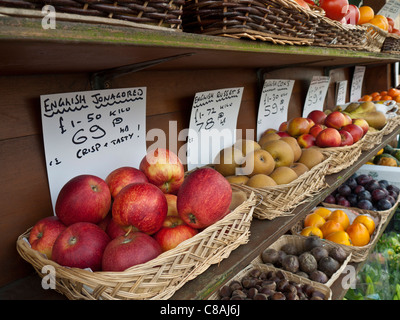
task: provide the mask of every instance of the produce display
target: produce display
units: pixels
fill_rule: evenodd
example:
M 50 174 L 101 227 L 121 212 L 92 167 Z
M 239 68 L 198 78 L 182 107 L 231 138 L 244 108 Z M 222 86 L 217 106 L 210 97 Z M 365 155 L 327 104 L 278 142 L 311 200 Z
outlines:
M 350 288 L 346 294 L 344 299 L 351 300 L 400 300 L 400 234 L 395 232 L 384 232 L 378 241 L 374 249 L 369 256 L 363 267 L 358 273 L 355 288 Z
M 387 145 L 383 148 L 371 159 L 365 164 L 376 165 L 386 166 L 399 167 L 400 165 L 400 150 L 389 145 Z
M 387 90 L 380 91 L 376 91 L 362 96 L 359 100 L 362 101 L 384 101 L 393 100 L 397 102 L 400 102 L 400 90 L 392 87 Z
M 391 209 L 396 203 L 400 193 L 400 189 L 386 180 L 376 180 L 371 175 L 365 174 L 357 174 L 357 173 L 348 178 L 344 183 L 325 198 L 323 202 L 330 204 L 337 204 L 344 207 L 354 207 L 366 210 L 382 211 Z
M 337 246 L 328 248 L 318 236 L 309 236 L 304 241 L 304 245 L 295 245 L 292 243 L 285 243 L 279 248 L 268 248 L 262 252 L 261 257 L 262 262 L 298 275 L 319 283 L 327 283 L 330 278 L 337 273 L 344 261 L 347 259 L 348 255 L 341 247 Z
M 167 149 L 157 149 L 144 157 L 139 168 L 125 167 L 115 169 L 104 179 L 91 175 L 82 175 L 74 177 L 65 184 L 58 195 L 55 208 L 55 216 L 45 218 L 37 222 L 32 228 L 28 240 L 32 248 L 46 255 L 50 259 L 63 266 L 81 268 L 89 268 L 93 271 L 122 271 L 135 265 L 144 263 L 175 247 L 221 219 L 247 198 L 233 192 L 229 182 L 216 170 L 206 167 L 195 170 L 185 176 L 182 163 L 176 155 Z
M 254 267 L 242 278 L 238 280 L 233 280 L 228 284 L 221 287 L 219 291 L 219 298 L 222 300 L 325 300 L 327 297 L 327 293 L 322 291 L 312 283 L 302 283 L 296 279 L 292 279 L 288 274 L 280 270 L 264 270 L 259 267 Z
M 358 246 L 360 247 L 369 244 L 378 222 L 373 216 L 366 214 L 359 214 L 354 212 L 331 208 L 317 207 L 315 210 L 307 215 L 304 220 L 303 228 L 299 234 L 306 236 L 314 236 L 328 240 L 338 244 L 350 246 Z

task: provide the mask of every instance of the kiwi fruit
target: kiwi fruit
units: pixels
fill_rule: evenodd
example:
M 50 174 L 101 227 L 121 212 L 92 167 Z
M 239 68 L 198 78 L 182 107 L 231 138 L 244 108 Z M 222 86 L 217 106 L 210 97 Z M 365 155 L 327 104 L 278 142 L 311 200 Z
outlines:
M 329 256 L 327 257 L 321 258 L 318 263 L 318 269 L 323 272 L 329 277 L 331 277 L 340 267 L 340 263 L 331 257 Z
M 298 259 L 299 263 L 299 267 L 301 271 L 308 273 L 310 273 L 316 269 L 317 269 L 318 265 L 317 261 L 314 256 L 310 253 L 309 252 L 305 252 L 301 254 Z

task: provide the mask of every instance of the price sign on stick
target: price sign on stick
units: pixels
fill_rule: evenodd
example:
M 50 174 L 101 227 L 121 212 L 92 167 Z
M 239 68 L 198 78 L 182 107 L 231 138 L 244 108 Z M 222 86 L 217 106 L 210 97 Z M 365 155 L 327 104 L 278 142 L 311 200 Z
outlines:
M 330 77 L 326 76 L 314 76 L 310 84 L 307 94 L 304 106 L 303 111 L 302 117 L 306 117 L 313 110 L 323 110 L 325 98 L 329 87 Z
M 394 20 L 397 18 L 400 12 L 400 1 L 398 0 L 388 0 L 379 11 L 377 14 L 380 15 L 391 18 Z
M 359 98 L 361 98 L 362 86 L 366 67 L 364 66 L 356 66 L 354 71 L 353 76 L 350 93 L 350 102 L 353 102 L 358 101 Z
M 335 100 L 337 105 L 345 104 L 346 102 L 347 84 L 347 80 L 343 80 L 345 81 L 337 81 L 336 84 L 336 98 Z
M 259 140 L 263 132 L 269 128 L 278 129 L 280 124 L 285 121 L 287 121 L 288 107 L 294 83 L 294 80 L 267 79 L 264 83 L 259 105 L 257 124 L 257 140 Z
M 146 155 L 146 132 L 145 125 L 146 103 L 146 87 L 115 89 L 45 95 L 41 95 L 41 113 L 46 163 L 52 203 L 54 208 L 58 193 L 65 183 L 75 176 L 83 174 L 91 174 L 96 175 L 103 179 L 113 170 L 122 166 L 129 166 L 138 167 L 142 158 Z
M 212 163 L 215 157 L 221 149 L 231 146 L 235 141 L 237 119 L 243 92 L 243 88 L 237 88 L 223 89 L 197 93 L 194 98 L 190 120 L 187 147 L 187 165 L 189 170 Z

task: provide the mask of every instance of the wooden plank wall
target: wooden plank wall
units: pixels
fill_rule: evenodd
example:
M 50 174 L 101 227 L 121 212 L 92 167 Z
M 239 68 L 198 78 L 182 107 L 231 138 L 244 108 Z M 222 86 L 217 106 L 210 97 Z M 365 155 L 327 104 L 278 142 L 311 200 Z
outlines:
M 40 115 L 40 95 L 65 92 L 90 90 L 88 74 L 45 74 L 0 77 L 0 180 L 2 184 L 0 196 L 1 209 L 0 216 L 0 287 L 32 272 L 31 266 L 22 260 L 16 251 L 15 244 L 18 236 L 42 218 L 52 214 L 45 162 Z M 208 90 L 244 86 L 244 92 L 237 125 L 238 129 L 255 129 L 258 106 L 259 94 L 256 70 L 249 69 L 218 70 L 143 71 L 118 78 L 112 84 L 113 88 L 147 86 L 147 129 L 160 128 L 168 133 L 169 121 L 177 121 L 177 132 L 188 127 L 191 107 L 195 93 Z M 299 116 L 309 83 L 313 75 L 323 75 L 323 69 L 292 68 L 279 70 L 270 70 L 265 74 L 265 78 L 295 79 L 296 81 L 290 105 L 289 117 Z M 351 69 L 338 69 L 330 72 L 336 80 L 350 79 Z M 334 95 L 334 85 L 332 85 L 328 94 L 327 102 L 332 103 Z M 178 142 L 179 149 L 185 142 Z M 155 143 L 149 140 L 148 145 Z

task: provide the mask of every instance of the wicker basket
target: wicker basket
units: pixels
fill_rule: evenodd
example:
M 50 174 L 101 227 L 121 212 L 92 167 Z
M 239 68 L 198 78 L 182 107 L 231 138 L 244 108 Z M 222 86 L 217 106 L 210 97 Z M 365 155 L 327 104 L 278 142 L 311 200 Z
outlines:
M 392 132 L 396 127 L 400 125 L 400 116 L 396 115 L 398 116 L 396 116 L 389 118 L 388 117 L 387 124 L 380 130 L 383 131 L 383 135 L 386 135 Z
M 388 32 L 383 30 L 376 26 L 368 23 L 362 25 L 367 28 L 366 37 L 367 40 L 365 46 L 368 51 L 373 52 L 381 52 L 382 47 L 386 38 L 388 34 Z
M 353 215 L 366 214 L 370 215 L 376 222 L 376 227 L 374 232 L 371 236 L 369 244 L 362 246 L 352 246 L 337 244 L 343 248 L 347 254 L 352 254 L 351 258 L 349 262 L 359 262 L 364 261 L 367 257 L 371 248 L 379 238 L 380 231 L 385 221 L 382 215 L 374 211 L 369 212 L 360 209 L 346 208 L 339 208 L 347 213 L 353 213 Z M 299 235 L 302 230 L 304 225 L 304 221 L 300 221 L 291 228 L 292 234 Z M 338 207 L 330 206 L 327 208 L 338 209 Z M 349 220 L 352 222 L 352 219 Z M 329 240 L 325 240 L 329 242 Z
M 165 252 L 156 258 L 145 263 L 129 268 L 122 272 L 93 272 L 81 269 L 63 267 L 44 257 L 37 251 L 32 249 L 27 240 L 31 229 L 20 235 L 17 241 L 17 249 L 22 258 L 32 265 L 41 278 L 45 275 L 41 272 L 44 265 L 50 265 L 54 267 L 56 272 L 56 290 L 71 299 L 82 299 L 86 300 L 99 299 L 109 300 L 118 299 L 130 299 L 134 300 L 153 299 L 168 299 L 187 282 L 205 271 L 210 265 L 218 263 L 229 256 L 231 252 L 239 246 L 248 242 L 250 234 L 249 230 L 256 201 L 255 194 L 251 194 L 248 199 L 219 221 L 203 230 L 193 237 L 183 242 L 175 248 Z
M 328 175 L 339 172 L 347 168 L 357 161 L 358 157 L 362 154 L 362 147 L 364 143 L 365 135 L 364 137 L 352 145 L 348 146 L 334 147 L 322 148 L 318 148 L 324 155 L 330 159 L 330 164 L 327 173 Z
M 377 145 L 381 143 L 385 132 L 385 130 L 384 130 L 387 125 L 385 125 L 385 127 L 378 131 L 369 131 L 364 135 L 363 139 L 362 148 L 361 146 L 362 151 L 369 150 L 373 148 Z
M 324 16 L 320 21 L 317 27 L 314 41 L 314 45 L 336 48 L 343 48 L 351 50 L 366 50 L 367 37 L 366 39 L 367 28 L 363 26 L 349 25 L 344 25 L 337 21 L 330 19 Z
M 400 35 L 395 34 L 391 33 L 388 33 L 382 46 L 381 51 L 382 52 L 392 54 L 400 54 Z
M 293 216 L 293 209 L 303 203 L 310 201 L 312 197 L 323 189 L 328 186 L 325 180 L 325 176 L 330 166 L 331 162 L 329 156 L 326 159 L 290 183 L 271 187 L 259 188 L 254 188 L 244 185 L 234 185 L 249 194 L 255 192 L 261 195 L 262 199 L 259 204 L 255 207 L 254 213 L 254 217 L 260 219 L 266 219 L 271 220 L 278 217 L 285 216 Z
M 316 282 L 310 280 L 292 273 L 281 270 L 281 271 L 289 281 L 291 281 L 301 285 L 306 284 L 312 285 L 315 289 L 325 294 L 325 300 L 331 300 L 332 294 L 331 289 L 327 286 L 323 284 Z M 251 270 L 256 269 L 266 273 L 270 271 L 275 271 L 280 270 L 270 266 L 263 264 L 253 264 L 251 263 L 231 279 L 230 281 L 235 281 L 235 280 L 239 281 L 250 273 Z M 219 292 L 215 292 L 207 299 L 212 300 L 219 300 L 220 298 Z
M 183 5 L 185 0 L 153 0 L 149 1 L 143 0 L 122 0 L 118 1 L 106 0 L 0 0 L 0 7 L 31 9 L 32 10 L 24 10 L 2 11 L 3 14 L 19 16 L 35 16 L 34 12 L 39 12 L 38 18 L 43 18 L 41 11 L 43 6 L 48 5 L 53 6 L 57 14 L 57 20 L 83 21 L 84 22 L 99 23 L 118 24 L 118 21 L 125 21 L 133 23 L 132 26 L 138 27 L 155 26 L 167 29 L 180 30 L 182 23 Z M 128 26 L 131 24 L 124 24 Z
M 277 250 L 277 251 L 281 249 L 283 245 L 287 244 L 291 244 L 300 252 L 305 252 L 305 241 L 307 237 L 300 235 L 283 235 L 271 245 L 268 247 Z M 334 273 L 324 285 L 330 287 L 339 277 L 351 259 L 352 253 L 347 251 L 347 256 L 345 260 L 341 265 L 339 269 Z M 322 238 L 323 247 L 327 249 L 328 251 L 333 248 L 339 247 L 339 245 L 330 241 L 324 240 Z M 263 264 L 261 253 L 258 257 L 251 262 L 254 265 L 258 265 Z
M 255 40 L 259 40 L 272 42 L 276 44 L 295 44 L 304 45 L 313 43 L 314 34 L 317 24 L 322 16 L 320 13 L 312 10 L 305 9 L 292 0 L 266 0 L 262 1 L 254 0 L 187 0 L 184 7 L 183 24 L 183 28 L 185 32 L 189 32 L 237 38 L 245 38 Z

